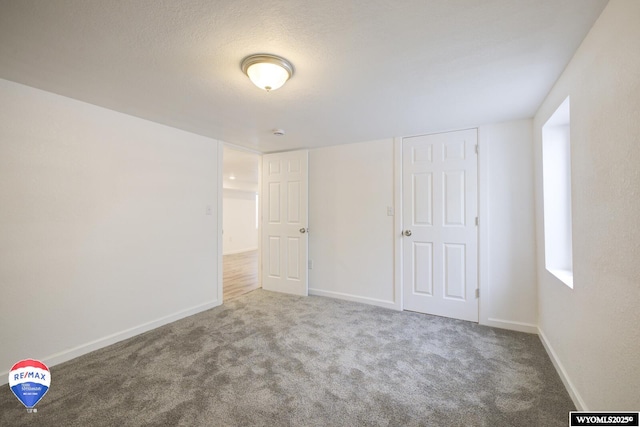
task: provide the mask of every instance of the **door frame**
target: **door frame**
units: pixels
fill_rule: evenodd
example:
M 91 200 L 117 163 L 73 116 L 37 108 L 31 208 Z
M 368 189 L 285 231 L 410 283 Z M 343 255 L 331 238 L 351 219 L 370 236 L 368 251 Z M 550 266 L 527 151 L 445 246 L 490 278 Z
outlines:
M 223 184 L 223 153 L 224 143 L 221 141 L 217 141 L 217 224 L 217 290 L 216 290 L 218 305 L 223 304 L 223 234 Z
M 489 222 L 488 197 L 489 189 L 484 187 L 484 183 L 488 182 L 488 157 L 483 147 L 484 135 L 481 131 L 481 127 L 469 128 L 429 133 L 424 135 L 473 129 L 477 129 L 477 137 L 478 153 L 477 160 L 478 164 L 477 189 L 479 222 L 478 227 L 478 281 L 477 285 L 479 290 L 478 307 L 479 324 L 486 325 L 489 320 L 487 316 L 487 296 L 483 290 L 487 288 L 489 257 L 488 244 Z M 403 225 L 402 194 L 403 187 L 402 182 L 402 142 L 404 138 L 422 135 L 409 135 L 393 138 L 394 168 L 394 250 L 394 296 L 396 309 L 404 311 L 404 304 L 402 293 L 404 284 L 403 273 L 403 261 L 402 238 Z
M 223 291 L 223 191 L 224 193 L 223 184 L 224 148 L 225 146 L 234 150 L 243 151 L 259 155 L 258 168 L 258 205 L 257 207 L 259 215 L 258 220 L 258 282 L 261 289 L 262 285 L 262 241 L 261 237 L 262 233 L 262 211 L 261 207 L 262 201 L 262 156 L 262 152 L 222 141 L 217 140 L 217 165 L 218 169 L 217 174 L 217 201 L 216 205 L 217 213 L 217 279 L 216 292 L 218 305 L 224 304 Z

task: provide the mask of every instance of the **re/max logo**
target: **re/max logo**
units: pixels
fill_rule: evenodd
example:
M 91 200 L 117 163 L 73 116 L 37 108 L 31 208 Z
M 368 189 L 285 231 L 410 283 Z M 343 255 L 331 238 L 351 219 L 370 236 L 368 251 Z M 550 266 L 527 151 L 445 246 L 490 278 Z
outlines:
M 46 374 L 37 372 L 29 371 L 25 372 L 22 372 L 14 374 L 14 381 L 16 381 L 24 379 L 38 379 L 44 381 L 46 381 Z

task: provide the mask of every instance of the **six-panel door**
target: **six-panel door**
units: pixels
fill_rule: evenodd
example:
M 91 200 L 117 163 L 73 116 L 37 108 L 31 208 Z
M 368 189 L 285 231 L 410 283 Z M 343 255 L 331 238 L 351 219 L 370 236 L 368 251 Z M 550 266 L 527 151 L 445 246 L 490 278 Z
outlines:
M 262 182 L 263 191 L 262 222 L 262 230 L 263 289 L 306 296 L 308 292 L 308 272 L 307 268 L 308 248 L 307 228 L 308 220 L 308 151 L 303 150 L 291 152 L 263 155 Z
M 409 310 L 478 322 L 478 301 L 476 297 L 477 279 L 477 156 L 476 151 L 477 131 L 472 129 L 461 131 L 407 138 L 403 138 L 403 176 L 402 180 L 403 196 L 403 308 Z

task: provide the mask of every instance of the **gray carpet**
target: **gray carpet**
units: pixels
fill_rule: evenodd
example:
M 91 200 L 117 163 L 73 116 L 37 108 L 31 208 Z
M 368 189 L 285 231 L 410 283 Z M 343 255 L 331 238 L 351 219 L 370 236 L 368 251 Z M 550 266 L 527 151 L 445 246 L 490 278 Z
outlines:
M 179 321 L 51 368 L 52 381 L 50 391 L 37 406 L 38 413 L 28 414 L 6 385 L 0 388 L 0 426 L 378 426 L 567 426 L 568 412 L 575 408 L 536 335 L 506 331 L 439 317 L 390 310 L 322 297 L 297 297 L 258 290 L 216 308 Z

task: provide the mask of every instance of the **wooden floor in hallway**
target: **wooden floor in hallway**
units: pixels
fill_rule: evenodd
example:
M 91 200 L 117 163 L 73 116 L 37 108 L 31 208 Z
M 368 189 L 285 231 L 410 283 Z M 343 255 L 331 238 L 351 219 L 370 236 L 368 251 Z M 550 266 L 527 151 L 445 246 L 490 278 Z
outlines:
M 225 302 L 256 289 L 260 288 L 258 277 L 258 250 L 235 254 L 223 255 L 223 298 Z

